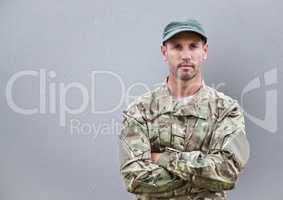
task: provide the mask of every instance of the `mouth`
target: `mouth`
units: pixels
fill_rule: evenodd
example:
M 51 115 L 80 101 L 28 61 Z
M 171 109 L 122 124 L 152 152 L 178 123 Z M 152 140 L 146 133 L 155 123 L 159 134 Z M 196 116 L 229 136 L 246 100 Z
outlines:
M 193 65 L 183 64 L 185 65 L 180 65 L 179 68 L 182 69 L 190 69 L 195 67 Z

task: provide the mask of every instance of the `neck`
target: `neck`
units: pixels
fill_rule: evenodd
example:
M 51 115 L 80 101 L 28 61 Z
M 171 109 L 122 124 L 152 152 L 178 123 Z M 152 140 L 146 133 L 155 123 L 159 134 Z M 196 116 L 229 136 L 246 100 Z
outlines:
M 184 81 L 179 79 L 176 79 L 173 75 L 169 75 L 167 83 L 168 87 L 170 91 L 173 96 L 179 98 L 194 95 L 202 86 L 202 78 L 199 72 L 193 79 L 192 79 Z

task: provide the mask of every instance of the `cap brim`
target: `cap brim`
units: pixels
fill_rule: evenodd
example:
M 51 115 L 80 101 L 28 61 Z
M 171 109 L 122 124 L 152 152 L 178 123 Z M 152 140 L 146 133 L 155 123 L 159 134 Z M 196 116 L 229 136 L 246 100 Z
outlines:
M 193 32 L 198 34 L 206 39 L 208 38 L 204 35 L 205 34 L 201 32 L 196 30 L 197 29 L 190 28 L 186 27 L 188 28 L 178 29 L 173 31 L 169 33 L 162 39 L 162 43 L 163 43 L 175 35 L 182 32 Z

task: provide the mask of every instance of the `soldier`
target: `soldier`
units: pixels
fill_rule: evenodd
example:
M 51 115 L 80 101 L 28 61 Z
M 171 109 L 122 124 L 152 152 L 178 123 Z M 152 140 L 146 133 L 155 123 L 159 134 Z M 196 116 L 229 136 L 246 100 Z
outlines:
M 119 140 L 120 169 L 122 178 L 127 191 L 136 194 L 137 200 L 223 200 L 227 199 L 226 191 L 234 188 L 240 174 L 248 161 L 249 155 L 249 144 L 246 136 L 243 113 L 237 101 L 226 95 L 206 85 L 202 78 L 201 66 L 207 56 L 208 50 L 207 35 L 200 23 L 195 20 L 170 22 L 164 29 L 161 47 L 162 56 L 169 69 L 169 74 L 165 82 L 157 88 L 139 97 L 131 103 L 123 114 L 124 119 Z

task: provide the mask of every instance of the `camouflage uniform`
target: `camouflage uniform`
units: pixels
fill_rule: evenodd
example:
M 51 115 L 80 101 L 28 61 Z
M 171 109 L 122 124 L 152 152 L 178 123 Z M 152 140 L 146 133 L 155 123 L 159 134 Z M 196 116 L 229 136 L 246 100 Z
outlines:
M 171 95 L 166 83 L 152 91 L 145 94 L 135 100 L 124 113 L 124 118 L 120 136 L 119 134 L 120 168 L 123 181 L 128 191 L 132 193 L 136 194 L 138 200 L 158 200 L 162 199 L 173 200 L 223 200 L 227 199 L 225 190 L 229 190 L 233 189 L 240 173 L 246 164 L 249 156 L 249 146 L 246 135 L 243 114 L 240 107 L 236 101 L 220 92 L 208 86 L 203 82 L 202 88 L 195 94 L 189 102 L 185 102 L 179 101 Z M 161 153 L 160 160 L 156 163 L 151 162 L 151 152 L 157 152 Z

